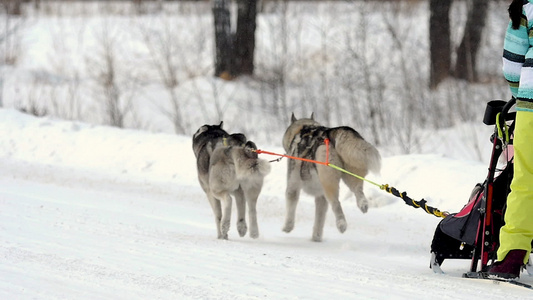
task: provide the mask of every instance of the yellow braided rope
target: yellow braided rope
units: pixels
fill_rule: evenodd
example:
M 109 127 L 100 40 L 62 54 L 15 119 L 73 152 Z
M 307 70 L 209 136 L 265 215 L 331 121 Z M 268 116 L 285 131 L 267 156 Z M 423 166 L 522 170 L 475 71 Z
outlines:
M 319 164 L 326 165 L 334 169 L 345 173 L 355 177 L 363 181 L 365 181 L 378 187 L 381 189 L 386 191 L 391 194 L 395 196 L 392 192 L 392 188 L 387 184 L 379 184 L 342 168 L 328 162 L 320 162 L 312 160 L 284 155 L 277 154 L 261 150 L 256 150 L 256 152 L 268 154 L 272 155 L 276 155 L 293 159 L 297 159 L 315 163 Z M 435 211 L 431 212 L 428 206 L 424 202 L 424 210 L 429 214 L 434 215 L 438 217 L 444 218 L 449 214 L 446 212 L 441 212 L 439 209 L 431 208 Z M 409 198 L 410 202 L 412 202 L 412 206 L 416 208 L 420 208 L 421 204 L 414 200 Z M 404 197 L 407 195 L 404 193 L 399 193 L 398 191 L 400 197 L 408 204 L 406 199 Z

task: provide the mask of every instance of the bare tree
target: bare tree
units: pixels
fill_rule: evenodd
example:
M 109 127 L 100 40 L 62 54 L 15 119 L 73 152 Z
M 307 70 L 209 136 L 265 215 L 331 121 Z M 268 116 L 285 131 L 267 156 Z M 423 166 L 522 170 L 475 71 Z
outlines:
M 237 25 L 234 42 L 235 56 L 235 71 L 236 75 L 252 75 L 254 68 L 255 33 L 256 28 L 257 0 L 249 1 L 251 0 L 237 0 Z
M 20 9 L 21 1 L 0 0 L 0 7 L 5 11 L 4 22 L 0 23 L 0 66 L 5 65 L 14 65 L 18 59 L 18 55 L 20 52 L 20 39 L 18 33 L 24 23 L 24 18 L 16 17 L 15 19 L 12 15 L 16 12 L 20 15 Z M 3 101 L 2 94 L 3 96 L 4 75 L 2 71 L 0 74 L 0 107 L 3 107 Z
M 451 75 L 459 79 L 464 79 L 471 82 L 477 81 L 476 58 L 480 46 L 483 30 L 485 25 L 489 7 L 489 1 L 481 0 L 467 0 L 468 15 L 462 40 L 456 52 L 457 57 L 453 71 L 451 67 L 450 25 L 449 14 L 452 3 L 452 0 L 430 0 L 430 54 L 431 60 L 430 64 L 431 68 L 430 73 L 430 88 L 433 89 L 446 78 Z
M 435 89 L 438 85 L 438 84 L 448 77 L 450 73 L 451 61 L 450 23 L 449 14 L 453 0 L 429 0 L 430 16 L 429 32 L 430 44 L 430 88 Z
M 4 9 L 8 15 L 21 15 L 22 13 L 22 5 L 24 2 L 28 2 L 28 0 L 0 0 L 0 5 L 4 7 Z
M 468 18 L 465 27 L 464 35 L 461 43 L 457 51 L 457 58 L 453 74 L 455 78 L 464 79 L 470 82 L 475 82 L 478 78 L 476 70 L 477 62 L 476 58 L 480 46 L 482 34 L 486 22 L 489 5 L 489 1 L 483 0 L 469 0 Z
M 233 54 L 234 53 L 233 48 L 231 28 L 230 12 L 229 7 L 230 1 L 226 0 L 213 0 L 213 9 L 215 32 L 215 76 L 217 76 L 226 79 L 230 79 L 234 73 Z
M 138 15 L 139 14 L 144 14 L 146 12 L 146 8 L 143 0 L 132 0 L 134 8 Z
M 257 0 L 237 0 L 237 18 L 236 33 L 232 32 L 230 7 L 231 1 L 225 0 L 213 0 L 213 11 L 215 31 L 215 76 L 228 79 L 241 75 L 249 75 L 253 74 L 254 67 L 255 33 L 256 28 Z

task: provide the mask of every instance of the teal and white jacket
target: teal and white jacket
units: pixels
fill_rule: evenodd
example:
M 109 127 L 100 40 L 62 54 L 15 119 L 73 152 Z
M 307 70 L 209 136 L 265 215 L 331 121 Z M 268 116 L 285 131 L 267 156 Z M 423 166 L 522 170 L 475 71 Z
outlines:
M 524 2 L 520 27 L 517 30 L 513 29 L 510 21 L 507 29 L 504 42 L 503 61 L 503 73 L 505 78 L 509 84 L 512 95 L 517 99 L 517 110 L 533 111 L 533 0 L 525 1 Z

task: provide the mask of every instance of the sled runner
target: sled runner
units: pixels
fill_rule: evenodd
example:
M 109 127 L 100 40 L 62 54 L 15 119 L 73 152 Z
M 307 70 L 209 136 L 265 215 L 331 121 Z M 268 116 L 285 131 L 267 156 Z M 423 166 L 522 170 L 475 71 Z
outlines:
M 487 176 L 483 183 L 477 184 L 474 188 L 468 202 L 459 212 L 449 215 L 440 222 L 436 228 L 431 247 L 431 257 L 430 268 L 437 273 L 442 273 L 441 266 L 446 259 L 471 259 L 470 269 L 463 277 L 481 278 L 480 272 L 486 272 L 490 263 L 496 260 L 496 252 L 499 246 L 499 232 L 504 223 L 504 213 L 513 173 L 512 135 L 514 127 L 515 112 L 508 112 L 515 104 L 514 98 L 507 102 L 499 100 L 491 101 L 487 104 L 483 121 L 487 125 L 491 125 L 496 128 L 490 138 L 493 146 Z

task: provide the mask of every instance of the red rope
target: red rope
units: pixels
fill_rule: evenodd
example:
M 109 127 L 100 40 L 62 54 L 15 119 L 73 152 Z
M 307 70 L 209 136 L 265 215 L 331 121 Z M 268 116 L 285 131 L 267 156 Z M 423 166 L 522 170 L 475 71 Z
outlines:
M 329 139 L 325 139 L 326 149 L 326 162 L 322 162 L 320 161 L 314 160 L 298 157 L 281 154 L 271 152 L 258 149 L 255 152 L 259 154 L 265 154 L 278 156 L 298 160 L 329 166 Z

